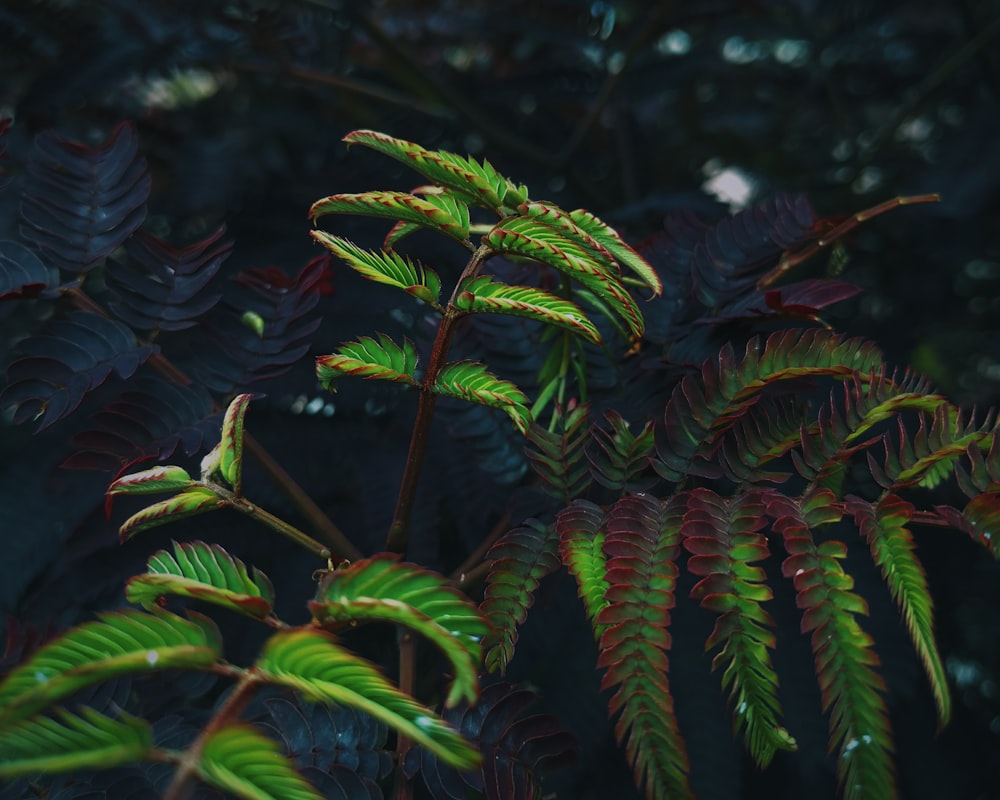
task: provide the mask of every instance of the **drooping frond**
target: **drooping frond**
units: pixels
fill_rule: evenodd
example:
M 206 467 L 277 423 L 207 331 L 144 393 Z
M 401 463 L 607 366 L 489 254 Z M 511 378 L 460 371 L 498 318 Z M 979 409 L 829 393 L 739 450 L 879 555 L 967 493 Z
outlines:
M 649 263 L 634 249 L 626 243 L 615 230 L 591 213 L 583 209 L 577 209 L 567 213 L 571 220 L 611 254 L 621 264 L 626 266 L 639 276 L 642 281 L 652 289 L 655 295 L 660 295 L 664 291 L 661 278 Z
M 102 613 L 99 621 L 89 622 L 75 628 L 36 651 L 26 662 L 12 671 L 0 685 L 0 722 L 8 724 L 24 719 L 84 686 L 120 675 L 161 669 L 183 667 L 196 669 L 209 667 L 219 658 L 221 646 L 217 632 L 210 622 L 196 623 L 165 612 L 148 613 L 136 610 Z
M 385 380 L 414 386 L 418 385 L 415 373 L 418 357 L 416 347 L 409 339 L 405 339 L 401 347 L 385 334 L 378 334 L 378 340 L 363 335 L 356 341 L 342 344 L 334 354 L 316 357 L 317 378 L 324 387 L 335 392 L 335 381 L 345 374 L 372 380 Z
M 481 769 L 460 771 L 439 761 L 432 752 L 419 748 L 409 750 L 403 765 L 406 776 L 412 779 L 419 773 L 434 800 L 465 800 L 480 793 L 488 800 L 533 800 L 540 796 L 542 771 L 573 761 L 576 748 L 575 740 L 551 714 L 526 713 L 538 698 L 533 692 L 505 683 L 494 683 L 484 688 L 481 699 L 472 707 L 464 704 L 444 712 L 443 719 L 474 742 L 483 757 Z
M 933 488 L 952 473 L 956 463 L 969 447 L 984 442 L 988 443 L 995 421 L 990 414 L 983 423 L 977 425 L 974 419 L 964 420 L 962 411 L 949 403 L 939 404 L 932 414 L 920 413 L 917 431 L 911 435 L 902 420 L 898 419 L 896 441 L 888 433 L 884 438 L 885 457 L 880 465 L 869 452 L 869 466 L 875 479 L 882 487 L 892 491 L 905 487 L 916 485 L 926 488 Z
M 481 162 L 445 151 L 430 151 L 414 143 L 369 130 L 356 130 L 346 135 L 343 139 L 348 145 L 361 144 L 398 160 L 415 170 L 434 183 L 449 189 L 470 204 L 486 207 L 501 215 L 512 213 L 513 209 L 527 200 L 527 187 L 517 185 L 501 175 L 486 161 Z
M 214 730 L 207 736 L 198 755 L 197 772 L 207 783 L 247 800 L 323 800 L 322 796 L 299 774 L 279 751 L 277 744 L 248 725 L 239 723 L 229 723 Z
M 591 475 L 584 458 L 589 426 L 589 405 L 580 404 L 568 409 L 557 407 L 554 413 L 554 430 L 548 430 L 536 423 L 528 430 L 526 452 L 533 469 L 542 480 L 542 489 L 565 504 L 581 494 L 591 482 Z
M 879 568 L 902 615 L 914 646 L 924 666 L 937 704 L 940 727 L 946 725 L 950 718 L 951 702 L 945 671 L 938 651 L 933 628 L 933 603 L 923 567 L 916 555 L 912 534 L 906 526 L 915 511 L 913 505 L 890 493 L 872 504 L 852 496 L 847 498 L 847 511 L 853 514 L 861 534 L 867 541 L 875 562 Z
M 642 491 L 649 488 L 656 481 L 656 475 L 649 475 L 649 468 L 655 445 L 652 421 L 648 422 L 636 433 L 632 432 L 628 423 L 617 411 L 609 410 L 604 415 L 608 428 L 594 424 L 591 430 L 592 438 L 586 449 L 586 455 L 591 465 L 594 478 L 602 485 L 621 493 Z
M 151 183 L 145 160 L 140 154 L 134 128 L 131 124 L 120 124 L 103 145 L 93 147 L 63 139 L 48 130 L 35 139 L 35 152 L 28 165 L 22 205 L 22 234 L 39 248 L 48 261 L 73 276 L 85 273 L 100 263 L 132 234 L 144 220 Z
M 815 376 L 823 376 L 847 379 L 858 373 L 866 374 L 882 364 L 881 354 L 875 346 L 860 339 L 848 339 L 822 329 L 778 331 L 762 341 L 756 336 L 748 343 L 743 359 L 738 362 L 731 346 L 727 344 L 716 357 L 705 362 L 698 373 L 688 375 L 675 387 L 664 413 L 665 435 L 658 445 L 659 460 L 653 464 L 667 480 L 677 481 L 687 474 L 717 475 L 718 467 L 707 462 L 718 440 L 748 408 L 758 401 L 761 392 L 786 380 Z
M 725 667 L 721 682 L 731 698 L 734 732 L 743 730 L 748 751 L 760 767 L 768 766 L 777 750 L 796 750 L 795 740 L 780 723 L 781 707 L 778 695 L 778 680 L 769 651 L 775 647 L 774 620 L 761 604 L 774 598 L 763 569 L 752 563 L 770 557 L 766 536 L 759 531 L 765 526 L 764 507 L 754 494 L 742 494 L 727 500 L 708 489 L 695 489 L 681 496 L 686 507 L 681 532 L 685 549 L 689 552 L 688 569 L 701 578 L 691 592 L 691 597 L 700 600 L 702 607 L 718 614 L 714 630 L 706 642 L 706 650 L 722 645 L 713 660 L 713 669 Z
M 176 247 L 145 231 L 139 231 L 124 244 L 128 259 L 124 261 L 109 259 L 107 269 L 107 281 L 119 299 L 108 306 L 112 313 L 134 329 L 144 331 L 178 331 L 195 326 L 200 318 L 216 305 L 222 297 L 221 292 L 207 290 L 208 286 L 230 254 L 234 243 L 221 241 L 226 226 L 221 226 L 204 239 L 182 247 Z
M 152 748 L 152 730 L 147 722 L 124 713 L 113 719 L 83 706 L 77 715 L 58 708 L 54 717 L 34 717 L 4 727 L 0 732 L 0 779 L 40 773 L 56 773 L 82 769 L 103 769 L 143 759 Z
M 841 518 L 842 510 L 830 490 L 819 490 L 799 502 L 772 491 L 764 495 L 768 515 L 774 519 L 773 529 L 782 535 L 787 555 L 782 565 L 782 575 L 792 579 L 797 593 L 797 605 L 802 611 L 802 633 L 812 632 L 811 642 L 824 710 L 830 714 L 830 750 L 837 752 L 837 774 L 844 800 L 890 800 L 897 797 L 891 728 L 882 694 L 886 687 L 876 668 L 880 662 L 872 649 L 873 640 L 858 624 L 856 616 L 869 612 L 865 600 L 852 591 L 855 582 L 839 565 L 848 550 L 843 542 L 832 539 L 817 542 L 814 531 Z
M 676 503 L 666 507 L 650 495 L 632 495 L 620 499 L 610 511 L 603 527 L 606 533 L 602 547 L 607 559 L 605 605 L 596 618 L 596 629 L 600 633 L 598 666 L 606 671 L 600 688 L 616 690 L 609 703 L 610 714 L 619 716 L 614 731 L 632 766 L 637 786 L 644 787 L 648 800 L 664 797 L 678 798 L 693 797 L 687 776 L 689 765 L 683 738 L 679 732 L 667 676 L 668 664 L 670 609 L 674 606 L 681 524 L 680 509 Z
M 311 235 L 354 270 L 371 281 L 395 287 L 433 306 L 440 300 L 441 282 L 436 272 L 394 252 L 388 251 L 369 251 L 359 247 L 349 240 L 319 231 L 312 231 Z
M 274 604 L 274 590 L 267 576 L 255 567 L 251 575 L 243 562 L 227 553 L 221 546 L 197 541 L 188 543 L 173 542 L 173 554 L 161 549 L 148 560 L 147 573 L 131 578 L 126 585 L 126 596 L 129 601 L 153 610 L 160 598 L 166 595 L 177 595 L 210 602 L 256 618 L 264 618 L 270 614 Z
M 459 398 L 472 402 L 500 409 L 507 414 L 521 433 L 526 433 L 531 422 L 531 415 L 527 406 L 528 398 L 518 387 L 509 381 L 503 380 L 494 375 L 481 363 L 469 360 L 446 363 L 436 375 L 430 389 L 438 394 Z
M 643 317 L 634 300 L 622 284 L 620 272 L 616 263 L 613 270 L 594 258 L 560 231 L 533 217 L 508 217 L 492 228 L 483 239 L 495 252 L 527 258 L 547 264 L 580 284 L 601 299 L 617 318 L 624 322 L 632 338 L 639 339 L 644 329 Z
M 309 218 L 314 221 L 327 214 L 349 214 L 378 217 L 406 223 L 435 230 L 458 241 L 465 241 L 469 234 L 469 214 L 467 205 L 453 201 L 447 205 L 432 195 L 425 199 L 412 194 L 390 191 L 370 191 L 356 194 L 338 194 L 321 199 L 312 205 L 309 212 Z M 327 235 L 315 230 L 312 234 L 314 239 L 327 246 Z
M 0 407 L 12 409 L 14 423 L 38 421 L 38 431 L 42 430 L 76 410 L 87 394 L 98 388 L 114 373 L 123 378 L 130 378 L 143 363 L 159 350 L 157 346 L 140 345 L 132 331 L 122 323 L 89 311 L 76 311 L 67 319 L 53 319 L 38 333 L 20 342 L 17 347 L 22 355 L 9 366 L 6 378 L 6 387 L 0 395 Z
M 310 606 L 313 617 L 323 625 L 334 625 L 362 620 L 379 620 L 407 627 L 428 638 L 449 660 L 455 675 L 446 703 L 449 708 L 464 698 L 473 703 L 478 695 L 478 670 L 482 660 L 483 640 L 490 630 L 489 624 L 473 603 L 439 575 L 412 564 L 398 561 L 394 556 L 378 555 L 326 573 Z
M 394 687 L 369 663 L 339 646 L 327 635 L 320 631 L 300 629 L 276 634 L 269 639 L 255 667 L 265 679 L 296 689 L 311 701 L 348 705 L 370 714 L 435 753 L 442 761 L 462 769 L 470 768 L 479 764 L 479 755 L 462 737 L 428 709 Z
M 607 560 L 603 547 L 605 538 L 603 525 L 606 518 L 605 512 L 595 504 L 583 499 L 575 499 L 559 513 L 556 523 L 556 530 L 559 535 L 559 545 L 562 562 L 576 580 L 581 599 L 597 641 L 603 629 L 598 622 L 600 612 L 609 604 L 606 595 L 609 585 L 606 578 Z
M 799 473 L 816 485 L 839 491 L 849 459 L 855 454 L 868 448 L 880 439 L 872 430 L 875 426 L 905 411 L 921 411 L 932 413 L 946 402 L 942 396 L 932 392 L 926 381 L 916 375 L 905 373 L 901 376 L 881 369 L 867 375 L 859 373 L 843 383 L 841 392 L 832 391 L 829 401 L 818 410 L 815 422 L 802 429 L 801 446 L 792 451 L 792 458 Z
M 484 596 L 480 609 L 493 628 L 486 641 L 485 665 L 488 671 L 503 673 L 513 656 L 518 638 L 518 628 L 526 618 L 540 580 L 557 569 L 559 565 L 558 548 L 559 539 L 554 526 L 547 526 L 535 520 L 529 520 L 522 526 L 509 531 L 493 545 L 486 557 L 490 569 L 485 583 Z
M 575 303 L 537 288 L 522 286 L 512 286 L 494 281 L 492 276 L 484 275 L 465 280 L 460 287 L 455 299 L 455 307 L 464 312 L 498 313 L 524 317 L 567 329 L 596 344 L 601 344 L 600 332 Z

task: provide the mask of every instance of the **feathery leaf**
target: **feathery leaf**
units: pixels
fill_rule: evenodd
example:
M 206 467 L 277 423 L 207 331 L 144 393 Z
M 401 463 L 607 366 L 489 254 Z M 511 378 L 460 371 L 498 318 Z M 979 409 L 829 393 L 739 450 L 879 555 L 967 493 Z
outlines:
M 454 202 L 447 204 L 432 197 L 425 199 L 412 194 L 389 191 L 371 191 L 357 194 L 338 194 L 321 199 L 312 205 L 309 212 L 309 218 L 314 221 L 320 217 L 329 214 L 352 214 L 392 219 L 438 231 L 458 241 L 465 241 L 469 234 L 469 220 L 468 207 L 463 203 Z M 327 243 L 313 232 L 313 237 L 322 243 Z
M 318 380 L 328 391 L 335 391 L 335 382 L 341 375 L 352 375 L 371 380 L 385 380 L 414 386 L 419 385 L 414 375 L 418 358 L 415 346 L 406 338 L 402 348 L 385 334 L 378 334 L 378 341 L 368 337 L 360 337 L 358 341 L 342 344 L 334 354 L 316 357 L 316 371 Z
M 438 394 L 459 398 L 472 402 L 500 409 L 509 416 L 521 433 L 526 433 L 530 424 L 530 412 L 527 406 L 528 399 L 520 389 L 511 382 L 500 379 L 487 370 L 484 364 L 473 361 L 458 361 L 445 364 L 436 375 L 431 390 Z

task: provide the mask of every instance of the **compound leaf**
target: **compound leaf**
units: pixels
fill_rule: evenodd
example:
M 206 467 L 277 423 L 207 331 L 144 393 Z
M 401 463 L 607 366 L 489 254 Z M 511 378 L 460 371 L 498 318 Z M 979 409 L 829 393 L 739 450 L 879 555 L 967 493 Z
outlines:
M 527 432 L 531 421 L 530 412 L 527 406 L 528 399 L 520 389 L 511 382 L 497 378 L 482 363 L 466 360 L 445 364 L 437 374 L 430 389 L 436 393 L 458 398 L 503 410 L 511 419 L 522 434 Z
M 62 708 L 56 710 L 55 717 L 34 717 L 5 727 L 0 734 L 0 778 L 10 778 L 38 773 L 56 773 L 84 769 L 103 769 L 143 759 L 152 747 L 152 729 L 147 722 L 124 713 L 113 719 L 83 706 L 76 715 Z
M 467 205 L 453 200 L 449 203 L 422 198 L 412 194 L 389 191 L 370 191 L 356 194 L 337 194 L 322 199 L 313 204 L 309 212 L 310 219 L 314 220 L 328 214 L 354 214 L 386 218 L 436 230 L 458 241 L 465 241 L 469 234 L 469 218 Z M 324 240 L 314 234 L 314 238 L 325 244 Z
M 130 602 L 137 603 L 148 609 L 155 607 L 159 598 L 169 593 L 205 601 L 228 608 L 255 618 L 263 619 L 271 613 L 274 600 L 273 588 L 268 577 L 255 568 L 251 576 L 243 562 L 227 553 L 221 546 L 196 541 L 189 543 L 173 542 L 173 554 L 161 549 L 148 560 L 148 573 L 133 577 L 126 583 L 126 597 Z
M 396 287 L 429 304 L 434 305 L 438 303 L 441 289 L 441 282 L 437 273 L 392 251 L 369 251 L 359 247 L 349 240 L 320 231 L 312 231 L 311 235 L 358 273 L 372 281 Z
M 199 484 L 178 494 L 172 498 L 151 505 L 127 519 L 119 529 L 119 539 L 124 542 L 140 532 L 164 524 L 220 508 L 223 501 L 210 489 Z
M 195 482 L 183 468 L 175 466 L 157 466 L 152 468 L 121 477 L 113 482 L 109 487 L 106 493 L 110 496 L 122 494 L 151 494 L 183 490 L 195 485 Z
M 482 659 L 482 641 L 491 628 L 474 604 L 439 575 L 409 563 L 401 563 L 392 555 L 382 554 L 327 573 L 320 584 L 315 601 L 310 603 L 310 609 L 316 619 L 323 624 L 352 622 L 356 620 L 380 620 L 408 627 L 426 637 L 438 647 L 452 664 L 454 679 L 445 704 L 449 708 L 463 699 L 474 702 L 478 695 L 478 669 Z
M 247 800 L 322 800 L 322 796 L 301 776 L 280 752 L 277 743 L 245 724 L 234 723 L 220 727 L 207 736 L 197 764 L 198 774 L 210 784 Z
M 317 377 L 321 384 L 330 391 L 335 391 L 334 384 L 336 379 L 342 375 L 355 375 L 371 380 L 385 380 L 414 386 L 419 385 L 414 375 L 418 358 L 415 346 L 406 338 L 402 348 L 385 334 L 378 334 L 378 341 L 369 337 L 360 337 L 358 341 L 342 344 L 334 354 L 316 357 Z
M 626 266 L 634 272 L 659 296 L 663 290 L 662 281 L 651 265 L 636 251 L 622 240 L 616 231 L 593 214 L 583 209 L 578 209 L 568 212 L 569 219 L 597 243 L 604 248 L 620 263 Z
M 456 307 L 461 311 L 470 312 L 502 313 L 534 319 L 544 323 L 565 328 L 596 344 L 601 344 L 601 338 L 597 329 L 575 303 L 537 288 L 521 286 L 512 286 L 494 281 L 491 276 L 484 275 L 468 279 L 462 283 L 455 300 Z
M 7 724 L 24 719 L 84 686 L 120 675 L 170 668 L 204 669 L 212 665 L 221 655 L 221 643 L 213 625 L 206 620 L 202 625 L 165 612 L 150 613 L 138 610 L 100 613 L 99 620 L 80 625 L 36 651 L 27 661 L 12 671 L 0 685 L 0 723 Z
M 277 633 L 269 639 L 255 667 L 264 677 L 297 690 L 312 701 L 351 706 L 367 713 L 432 751 L 444 762 L 463 769 L 477 766 L 480 756 L 463 738 L 429 710 L 393 686 L 369 663 L 339 646 L 326 634 L 320 631 L 296 630 Z

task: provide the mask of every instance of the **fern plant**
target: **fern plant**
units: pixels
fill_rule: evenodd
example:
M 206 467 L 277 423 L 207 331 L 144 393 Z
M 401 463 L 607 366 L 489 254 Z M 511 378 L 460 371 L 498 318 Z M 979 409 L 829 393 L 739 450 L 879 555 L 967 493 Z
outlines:
M 122 541 L 160 525 L 227 509 L 244 514 L 306 549 L 317 562 L 309 622 L 295 625 L 277 616 L 271 580 L 216 544 L 188 541 L 155 553 L 125 588 L 132 609 L 104 613 L 32 651 L 0 682 L 0 776 L 13 777 L 149 762 L 172 767 L 165 796 L 183 797 L 195 780 L 242 798 L 371 797 L 388 782 L 383 734 L 370 737 L 371 758 L 348 770 L 298 764 L 296 725 L 312 730 L 302 701 L 350 711 L 373 730 L 393 729 L 394 797 L 412 797 L 418 776 L 432 797 L 538 798 L 544 769 L 572 756 L 573 740 L 549 714 L 525 715 L 533 694 L 483 675 L 507 670 L 541 581 L 563 566 L 574 577 L 593 638 L 614 731 L 640 790 L 649 798 L 693 798 L 690 761 L 670 682 L 671 614 L 687 575 L 694 576 L 690 596 L 716 618 L 708 640 L 737 735 L 759 767 L 798 745 L 783 717 L 768 561 L 779 558 L 811 645 L 842 797 L 855 799 L 895 797 L 893 743 L 875 642 L 862 623 L 868 607 L 842 563 L 854 539 L 869 550 L 928 676 L 942 725 L 950 713 L 949 689 L 934 636 L 932 601 L 911 530 L 917 524 L 962 530 L 999 555 L 992 528 L 1000 509 L 1000 444 L 994 415 L 975 421 L 911 373 L 892 370 L 873 343 L 837 335 L 818 316 L 857 289 L 826 278 L 779 285 L 789 271 L 872 216 L 931 196 L 895 199 L 839 223 L 818 219 L 803 198 L 782 196 L 712 227 L 688 216 L 671 220 L 666 233 L 635 249 L 595 215 L 535 200 L 487 163 L 362 129 L 344 138 L 411 166 L 427 182 L 410 192 L 376 191 L 326 196 L 311 207 L 310 218 L 361 214 L 390 223 L 382 248 L 368 251 L 345 236 L 314 229 L 315 242 L 363 278 L 404 292 L 434 321 L 430 344 L 371 331 L 316 359 L 316 379 L 331 392 L 350 375 L 393 384 L 416 395 L 417 409 L 395 507 L 380 551 L 365 557 L 353 538 L 314 514 L 311 534 L 264 509 L 244 494 L 243 465 L 248 453 L 270 463 L 245 427 L 252 380 L 286 368 L 307 350 L 325 264 L 313 261 L 294 279 L 264 271 L 243 272 L 224 300 L 210 285 L 228 250 L 219 232 L 195 245 L 178 249 L 140 230 L 148 184 L 128 126 L 99 149 L 44 138 L 25 202 L 26 239 L 36 247 L 2 243 L 0 285 L 11 300 L 71 298 L 78 309 L 27 338 L 0 397 L 15 421 L 59 422 L 116 373 L 124 380 L 142 370 L 97 416 L 70 465 L 120 468 L 107 497 L 165 494 L 120 525 Z M 479 440 L 497 442 L 496 414 L 522 441 L 542 495 L 533 513 L 484 537 L 450 578 L 404 559 L 419 534 L 413 523 L 438 397 L 468 404 Z M 194 670 L 234 682 L 180 747 L 128 709 L 72 704 L 94 683 L 167 670 Z M 503 318 L 502 337 L 526 336 L 541 353 L 532 374 L 516 382 L 473 354 L 449 355 L 475 339 L 477 321 Z M 264 627 L 256 657 L 246 666 L 227 658 L 217 623 L 183 605 L 196 601 L 249 618 Z M 442 235 L 469 254 L 453 280 L 398 251 L 405 237 L 423 229 Z M 374 621 L 399 629 L 396 683 L 346 643 L 353 629 Z M 90 215 L 66 226 L 52 192 L 62 185 L 99 209 L 116 197 L 117 216 L 101 231 Z M 444 666 L 440 696 L 418 696 L 416 637 L 433 644 Z M 221 435 L 194 475 L 177 464 L 128 471 L 139 462 L 194 451 L 221 420 Z M 201 323 L 225 346 L 165 351 L 172 336 Z M 927 492 L 951 477 L 970 500 L 964 508 L 924 503 Z M 91 297 L 86 276 L 103 269 L 114 298 Z M 89 194 L 66 175 L 100 174 Z M 271 704 L 263 718 L 251 711 L 256 698 Z M 187 398 L 174 413 L 164 391 Z M 123 246 L 128 266 L 109 258 Z

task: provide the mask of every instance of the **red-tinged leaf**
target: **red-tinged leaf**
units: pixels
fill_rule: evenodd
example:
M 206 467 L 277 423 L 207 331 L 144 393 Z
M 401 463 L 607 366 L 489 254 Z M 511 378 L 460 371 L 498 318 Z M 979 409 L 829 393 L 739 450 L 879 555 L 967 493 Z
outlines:
M 150 494 L 181 490 L 192 486 L 196 483 L 183 468 L 175 466 L 159 466 L 119 478 L 110 485 L 107 491 L 107 495 L 132 494 Z
M 221 506 L 222 502 L 212 490 L 206 487 L 199 486 L 187 490 L 171 498 L 149 506 L 128 519 L 119 530 L 119 538 L 124 542 L 140 532 L 157 526 L 213 510 Z
M 371 191 L 357 194 L 338 194 L 321 199 L 312 205 L 309 212 L 310 219 L 314 220 L 328 214 L 353 214 L 380 217 L 433 229 L 459 241 L 465 241 L 469 233 L 468 207 L 458 202 L 450 209 L 442 203 L 401 192 L 383 191 Z
M 220 444 L 219 470 L 224 479 L 233 487 L 234 493 L 238 498 L 241 494 L 243 445 L 244 431 L 244 419 L 248 405 L 253 398 L 252 394 L 240 394 L 235 397 L 228 406 L 223 422 Z

